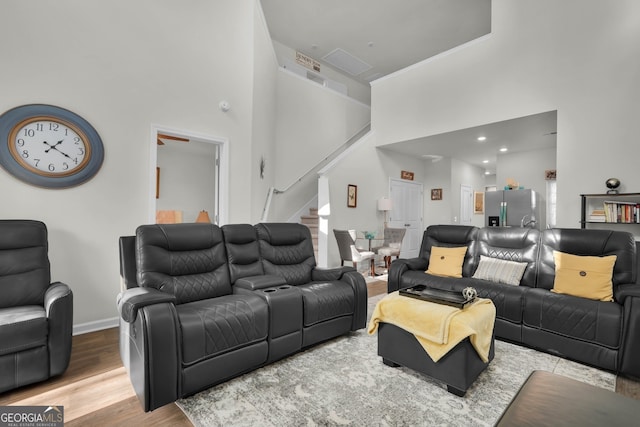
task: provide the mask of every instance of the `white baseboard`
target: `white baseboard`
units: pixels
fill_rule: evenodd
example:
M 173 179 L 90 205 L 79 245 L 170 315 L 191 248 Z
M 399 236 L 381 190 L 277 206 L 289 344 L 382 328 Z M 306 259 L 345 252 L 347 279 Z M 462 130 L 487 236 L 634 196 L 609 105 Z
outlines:
M 118 317 L 114 317 L 112 318 L 100 320 L 79 324 L 73 326 L 73 335 L 78 335 L 110 328 L 117 327 L 119 322 L 118 321 Z

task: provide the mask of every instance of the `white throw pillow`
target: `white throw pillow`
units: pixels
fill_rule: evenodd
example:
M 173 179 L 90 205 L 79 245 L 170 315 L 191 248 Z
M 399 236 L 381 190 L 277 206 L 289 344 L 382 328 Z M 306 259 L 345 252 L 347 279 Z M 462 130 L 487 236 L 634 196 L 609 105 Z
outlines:
M 488 257 L 481 255 L 478 267 L 472 277 L 477 279 L 481 279 L 495 282 L 513 285 L 519 285 L 522 277 L 527 266 L 527 263 L 523 263 Z

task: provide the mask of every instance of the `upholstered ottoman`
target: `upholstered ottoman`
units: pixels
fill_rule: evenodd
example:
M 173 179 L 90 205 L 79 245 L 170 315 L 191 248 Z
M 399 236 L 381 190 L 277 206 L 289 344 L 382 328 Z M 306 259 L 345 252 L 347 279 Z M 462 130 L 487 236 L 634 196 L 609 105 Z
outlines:
M 448 391 L 458 396 L 464 396 L 467 390 L 494 357 L 494 339 L 492 335 L 488 362 L 483 362 L 468 338 L 466 338 L 436 362 L 431 359 L 414 335 L 392 324 L 380 323 L 378 330 L 378 355 L 383 358 L 383 363 L 389 366 L 396 367 L 400 365 L 422 373 L 445 383 Z
M 494 337 L 495 307 L 489 299 L 478 299 L 471 303 L 460 305 L 426 301 L 422 298 L 416 299 L 394 292 L 379 301 L 372 315 L 368 330 L 370 334 L 378 332 L 378 355 L 382 357 L 385 364 L 391 366 L 404 366 L 444 382 L 448 391 L 459 396 L 464 396 L 468 388 L 494 357 Z

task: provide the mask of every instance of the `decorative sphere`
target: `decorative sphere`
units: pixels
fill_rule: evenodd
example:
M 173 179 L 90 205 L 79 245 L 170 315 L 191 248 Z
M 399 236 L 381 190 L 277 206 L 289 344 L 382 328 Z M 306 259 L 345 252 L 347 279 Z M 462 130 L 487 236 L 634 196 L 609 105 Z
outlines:
M 462 294 L 465 299 L 470 300 L 475 299 L 477 296 L 477 292 L 475 288 L 471 287 L 467 287 L 463 289 Z
M 620 185 L 620 180 L 616 178 L 608 178 L 606 182 L 606 186 L 610 189 L 615 189 L 619 187 Z

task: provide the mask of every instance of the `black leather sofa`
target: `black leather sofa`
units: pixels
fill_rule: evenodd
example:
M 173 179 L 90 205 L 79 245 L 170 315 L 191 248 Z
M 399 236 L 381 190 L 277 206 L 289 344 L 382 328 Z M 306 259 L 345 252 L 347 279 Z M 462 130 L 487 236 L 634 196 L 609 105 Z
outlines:
M 527 228 L 477 227 L 449 225 L 435 225 L 425 229 L 419 258 L 395 260 L 391 266 L 388 283 L 388 292 L 421 284 L 435 288 L 459 291 L 469 286 L 476 288 L 480 297 L 490 298 L 496 307 L 495 337 L 527 346 L 630 377 L 640 378 L 640 285 L 636 284 L 636 247 L 633 235 L 619 231 L 576 229 L 552 229 L 541 231 Z M 613 302 L 600 301 L 553 292 L 555 272 L 554 250 L 575 255 L 602 256 L 617 255 L 613 273 Z M 527 263 L 519 287 L 473 278 L 481 256 Z M 432 247 L 454 247 L 467 246 L 461 278 L 441 277 L 426 273 Z
M 294 353 L 325 340 L 366 327 L 367 293 L 365 279 L 352 268 L 317 269 L 310 232 L 304 225 L 287 223 L 238 224 L 221 226 L 194 223 L 184 224 L 139 226 L 135 236 L 120 237 L 120 258 L 123 289 L 118 298 L 120 318 L 120 353 L 133 385 L 145 411 L 152 410 Z

